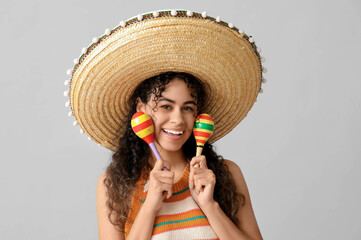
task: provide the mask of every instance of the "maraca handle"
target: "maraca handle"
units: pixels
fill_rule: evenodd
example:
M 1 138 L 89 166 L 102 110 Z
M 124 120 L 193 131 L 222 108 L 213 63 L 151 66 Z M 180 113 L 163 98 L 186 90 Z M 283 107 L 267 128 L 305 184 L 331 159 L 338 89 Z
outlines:
M 150 143 L 149 145 L 154 153 L 156 157 L 157 160 L 161 159 L 161 157 L 158 151 L 154 142 Z M 161 170 L 164 171 L 169 171 L 169 169 L 165 167 Z
M 196 156 L 200 156 L 202 153 L 203 147 L 201 146 L 197 146 L 196 151 Z M 200 167 L 199 164 L 200 163 L 197 163 L 193 166 L 196 168 Z
M 156 157 L 157 161 L 159 159 L 161 159 L 161 157 L 158 151 L 154 142 L 150 143 L 149 145 L 151 148 Z
M 203 148 L 202 146 L 197 146 L 196 151 L 196 156 L 200 156 L 202 154 Z

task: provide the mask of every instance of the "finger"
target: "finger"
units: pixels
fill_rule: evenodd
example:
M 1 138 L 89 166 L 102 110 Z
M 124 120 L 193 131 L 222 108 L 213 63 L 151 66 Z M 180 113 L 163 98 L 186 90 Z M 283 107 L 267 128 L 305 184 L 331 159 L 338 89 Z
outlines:
M 199 177 L 200 176 L 196 175 L 194 177 L 194 187 L 197 194 L 197 196 L 200 192 L 201 185 L 199 181 Z
M 169 199 L 172 195 L 172 190 L 171 190 L 167 188 L 167 189 L 163 191 L 162 196 L 163 194 L 163 201 L 165 199 Z
M 169 161 L 165 160 L 163 160 L 163 166 L 162 170 L 165 171 L 171 171 L 171 163 Z
M 191 189 L 194 189 L 195 187 L 195 175 L 197 174 L 198 170 L 197 168 L 191 167 L 190 170 L 190 174 L 189 181 Z
M 173 171 L 158 171 L 157 174 L 159 177 L 166 178 L 174 178 L 175 174 Z
M 206 179 L 210 178 L 211 174 L 210 176 L 209 170 L 210 172 L 211 170 L 203 168 L 191 168 L 191 169 L 189 177 L 189 186 L 192 190 L 195 186 L 195 184 L 199 179 L 206 178 Z
M 172 185 L 168 183 L 160 182 L 157 183 L 155 188 L 157 192 L 165 192 L 172 191 Z
M 199 174 L 195 176 L 195 178 L 194 182 L 196 183 L 203 180 L 204 179 L 206 179 L 207 181 L 208 177 L 203 174 Z
M 207 183 L 208 182 L 203 179 L 199 180 L 196 182 L 196 191 L 198 195 L 201 191 L 202 193 L 204 189 L 207 184 Z
M 159 182 L 172 185 L 174 184 L 174 177 L 160 177 L 158 178 Z
M 194 188 L 194 175 L 193 170 L 191 170 L 189 176 L 189 188 L 192 189 Z
M 215 175 L 214 175 L 213 171 L 212 171 L 208 169 L 204 169 L 198 168 L 200 169 L 195 169 L 194 173 L 197 177 L 197 180 L 203 179 L 207 179 L 209 180 L 213 179 Z
M 164 167 L 165 168 L 168 168 L 166 169 L 171 170 L 171 166 L 170 162 L 162 159 L 157 159 L 159 160 L 156 160 L 155 164 L 152 170 L 158 171 L 162 171 Z
M 196 180 L 194 180 L 197 189 L 203 191 L 203 190 L 205 186 L 212 185 L 212 183 L 215 183 L 215 178 L 214 174 L 209 172 L 205 172 L 205 173 L 195 175 L 194 178 Z
M 152 170 L 153 171 L 161 171 L 164 165 L 164 164 L 162 159 L 157 159 L 159 160 L 156 160 L 155 164 Z
M 166 193 L 166 198 L 169 199 L 172 195 L 173 191 L 172 190 L 172 185 L 170 184 L 164 184 L 163 186 L 164 190 Z
M 171 171 L 152 171 L 150 175 L 151 183 L 155 186 L 161 183 L 164 183 L 172 185 L 174 184 L 175 173 Z
M 200 168 L 193 168 L 194 172 L 194 174 L 200 174 L 204 172 L 204 171 L 208 169 Z
M 169 191 L 168 192 L 167 198 L 168 200 L 171 196 L 172 198 L 172 190 L 171 190 Z
M 203 188 L 203 190 L 205 186 L 215 186 L 216 182 L 216 178 L 215 174 L 211 171 L 208 171 L 202 174 L 197 175 L 197 181 L 198 181 L 202 184 Z
M 206 159 L 204 155 L 199 155 L 201 156 L 197 156 L 193 157 L 190 163 L 191 166 L 197 168 L 197 163 L 199 167 L 203 168 L 207 168 L 207 166 Z

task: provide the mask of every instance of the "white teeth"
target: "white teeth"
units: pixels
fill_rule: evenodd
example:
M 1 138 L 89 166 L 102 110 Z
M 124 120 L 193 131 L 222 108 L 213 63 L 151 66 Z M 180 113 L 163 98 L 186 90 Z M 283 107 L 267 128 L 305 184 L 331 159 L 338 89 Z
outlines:
M 169 133 L 178 135 L 182 135 L 184 131 L 175 131 L 163 129 L 163 131 Z

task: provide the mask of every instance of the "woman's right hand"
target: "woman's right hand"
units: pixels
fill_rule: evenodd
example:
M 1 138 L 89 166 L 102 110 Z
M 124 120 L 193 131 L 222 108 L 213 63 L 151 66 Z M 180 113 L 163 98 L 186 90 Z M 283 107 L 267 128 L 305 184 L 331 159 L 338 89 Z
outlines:
M 151 172 L 150 173 L 150 177 L 147 196 L 145 202 L 148 208 L 153 209 L 156 213 L 160 210 L 164 198 L 170 198 L 172 195 L 172 188 L 174 181 L 174 172 L 171 171 L 171 167 L 170 162 L 166 161 L 159 159 L 161 160 L 157 160 Z M 170 171 L 161 171 L 165 166 Z

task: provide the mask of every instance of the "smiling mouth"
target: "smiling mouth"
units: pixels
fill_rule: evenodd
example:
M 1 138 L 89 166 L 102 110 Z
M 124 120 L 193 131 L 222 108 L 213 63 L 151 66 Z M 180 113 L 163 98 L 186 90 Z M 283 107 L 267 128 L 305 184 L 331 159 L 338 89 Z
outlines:
M 183 131 L 175 131 L 171 130 L 161 129 L 166 133 L 170 133 L 171 134 L 180 136 L 181 135 L 185 132 Z

